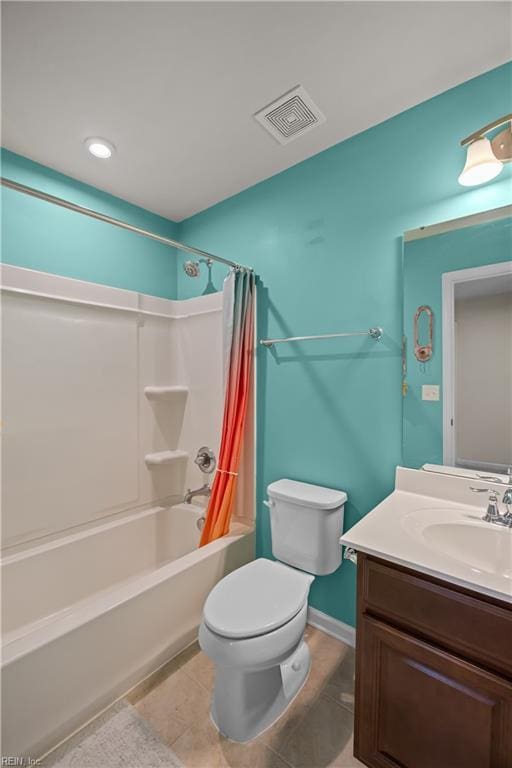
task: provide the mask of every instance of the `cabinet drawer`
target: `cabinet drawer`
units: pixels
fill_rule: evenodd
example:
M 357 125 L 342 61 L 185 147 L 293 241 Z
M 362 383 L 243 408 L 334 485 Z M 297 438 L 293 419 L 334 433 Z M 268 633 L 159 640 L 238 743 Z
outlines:
M 512 677 L 512 609 L 493 601 L 484 599 L 434 579 L 363 556 L 359 564 L 359 588 L 360 610 L 363 614 L 369 613 L 436 642 L 460 655 Z

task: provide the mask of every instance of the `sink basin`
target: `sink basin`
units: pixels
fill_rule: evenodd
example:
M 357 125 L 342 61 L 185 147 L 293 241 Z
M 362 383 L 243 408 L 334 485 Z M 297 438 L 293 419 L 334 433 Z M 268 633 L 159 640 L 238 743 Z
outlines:
M 395 564 L 491 597 L 512 604 L 512 529 L 484 521 L 486 497 L 475 497 L 467 478 L 450 476 L 399 467 L 396 474 L 396 486 L 394 491 L 343 535 L 340 540 L 343 545 L 357 552 Z M 478 481 L 483 491 L 486 483 Z
M 507 579 L 512 579 L 512 530 L 482 521 L 479 517 L 463 509 L 417 509 L 404 517 L 403 524 L 407 532 L 433 551 L 440 553 L 468 566 L 474 571 L 497 575 Z

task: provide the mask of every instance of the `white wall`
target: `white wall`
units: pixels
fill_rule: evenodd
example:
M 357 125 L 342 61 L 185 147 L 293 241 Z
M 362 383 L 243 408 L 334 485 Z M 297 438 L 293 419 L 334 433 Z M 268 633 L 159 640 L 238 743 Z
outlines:
M 181 447 L 188 451 L 190 455 L 186 476 L 186 487 L 197 488 L 205 482 L 213 483 L 214 474 L 203 475 L 194 463 L 197 450 L 203 446 L 207 446 L 213 450 L 218 458 L 224 408 L 222 310 L 222 292 L 205 296 L 176 302 L 184 316 L 179 322 L 180 367 L 183 372 L 182 379 L 187 382 L 190 389 L 184 414 Z M 206 502 L 202 496 L 195 499 L 199 503 Z
M 222 293 L 185 301 L 166 300 L 6 265 L 2 270 L 3 286 L 46 293 L 50 299 L 4 291 L 2 295 L 3 525 L 3 546 L 11 546 L 89 524 L 94 520 L 170 497 L 182 497 L 187 486 L 201 486 L 203 477 L 193 462 L 197 448 L 206 444 L 218 452 L 223 404 L 222 381 Z M 143 391 L 147 385 L 188 385 L 189 393 L 161 403 L 148 400 Z M 178 448 L 189 452 L 189 457 L 150 471 L 144 461 L 146 453 Z M 161 313 L 167 317 L 156 317 L 120 308 Z M 52 297 L 73 298 L 83 304 L 56 300 Z M 90 302 L 111 305 L 119 309 L 94 306 Z
M 455 303 L 456 343 L 455 361 L 456 365 L 456 453 L 457 462 L 477 461 L 493 465 L 512 466 L 512 293 L 503 293 L 464 299 L 457 299 Z

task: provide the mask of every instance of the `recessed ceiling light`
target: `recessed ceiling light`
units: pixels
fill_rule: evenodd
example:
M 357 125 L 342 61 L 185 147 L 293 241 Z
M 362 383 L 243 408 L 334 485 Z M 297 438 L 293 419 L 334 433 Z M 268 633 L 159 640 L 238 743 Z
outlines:
M 96 137 L 86 139 L 85 144 L 90 154 L 99 159 L 107 159 L 111 157 L 115 149 L 114 145 L 110 142 L 102 138 Z

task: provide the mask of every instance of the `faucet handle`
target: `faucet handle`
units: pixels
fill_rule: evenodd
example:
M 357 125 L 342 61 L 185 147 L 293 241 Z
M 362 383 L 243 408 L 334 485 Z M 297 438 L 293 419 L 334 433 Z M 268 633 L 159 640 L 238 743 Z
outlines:
M 199 468 L 203 473 L 210 474 L 213 472 L 216 466 L 216 458 L 214 453 L 211 449 L 206 446 L 202 446 L 198 451 L 194 462 Z
M 490 522 L 493 523 L 502 521 L 498 506 L 499 492 L 492 488 L 477 488 L 470 485 L 470 490 L 476 493 L 489 493 L 488 502 L 486 513 L 482 519 L 486 522 Z

